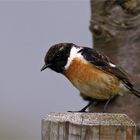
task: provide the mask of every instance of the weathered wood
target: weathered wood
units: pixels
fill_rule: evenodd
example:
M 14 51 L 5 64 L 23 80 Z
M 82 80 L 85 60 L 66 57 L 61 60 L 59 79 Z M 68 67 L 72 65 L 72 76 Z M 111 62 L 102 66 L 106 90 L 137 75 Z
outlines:
M 42 140 L 135 140 L 136 138 L 135 131 L 136 133 L 136 128 L 135 124 L 127 115 L 123 114 L 117 114 L 97 113 L 49 113 L 42 121 Z

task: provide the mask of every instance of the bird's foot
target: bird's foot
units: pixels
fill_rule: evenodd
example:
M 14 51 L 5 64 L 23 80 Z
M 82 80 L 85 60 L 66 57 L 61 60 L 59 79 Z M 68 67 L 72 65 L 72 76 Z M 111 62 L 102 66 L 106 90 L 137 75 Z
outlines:
M 72 113 L 76 112 L 87 113 L 89 112 L 87 111 L 86 111 L 89 106 L 94 103 L 94 101 L 90 101 L 85 107 L 78 111 L 67 111 L 70 112 L 74 112 Z
M 76 113 L 87 113 L 87 111 L 82 109 L 78 111 L 69 111 L 67 112 Z

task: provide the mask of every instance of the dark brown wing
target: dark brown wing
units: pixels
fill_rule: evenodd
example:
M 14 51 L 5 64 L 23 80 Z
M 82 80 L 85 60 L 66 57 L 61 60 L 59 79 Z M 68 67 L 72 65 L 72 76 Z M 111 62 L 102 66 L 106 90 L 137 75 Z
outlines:
M 132 88 L 133 86 L 129 80 L 128 76 L 124 70 L 120 67 L 113 63 L 108 57 L 101 54 L 96 51 L 95 49 L 83 47 L 84 48 L 79 51 L 80 52 L 81 52 L 85 59 L 92 64 L 93 64 L 99 69 L 103 71 L 114 75 L 124 83 L 128 88 Z

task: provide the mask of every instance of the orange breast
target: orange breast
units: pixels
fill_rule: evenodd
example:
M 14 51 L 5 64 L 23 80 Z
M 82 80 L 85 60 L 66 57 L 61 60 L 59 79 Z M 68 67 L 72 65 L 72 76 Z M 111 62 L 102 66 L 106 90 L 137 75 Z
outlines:
M 106 73 L 98 69 L 91 64 L 85 61 L 84 63 L 83 60 L 76 58 L 78 59 L 74 59 L 70 65 L 69 68 L 64 71 L 64 75 L 70 80 L 75 87 L 76 87 L 87 96 L 99 99 L 107 99 L 114 94 L 117 94 L 118 87 L 119 83 L 118 79 L 114 76 Z

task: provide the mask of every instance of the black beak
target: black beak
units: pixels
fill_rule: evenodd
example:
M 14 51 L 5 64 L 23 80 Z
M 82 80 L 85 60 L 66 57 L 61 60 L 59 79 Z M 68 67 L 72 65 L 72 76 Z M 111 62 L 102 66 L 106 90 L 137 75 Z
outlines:
M 42 71 L 49 67 L 49 64 L 45 64 L 41 69 L 41 71 Z

